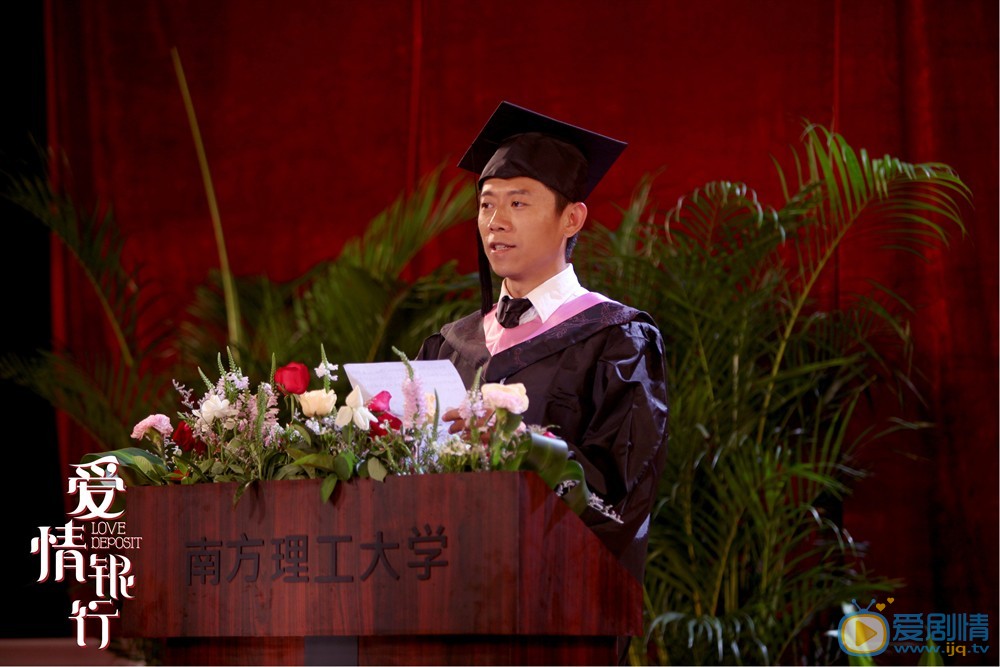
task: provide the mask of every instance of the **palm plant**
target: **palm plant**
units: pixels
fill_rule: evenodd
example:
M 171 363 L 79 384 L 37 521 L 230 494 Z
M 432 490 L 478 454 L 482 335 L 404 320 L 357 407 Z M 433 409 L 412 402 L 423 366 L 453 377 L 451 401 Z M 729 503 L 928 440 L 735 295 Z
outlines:
M 371 221 L 361 237 L 347 241 L 336 260 L 324 262 L 290 283 L 279 284 L 262 277 L 241 278 L 230 292 L 237 301 L 239 344 L 231 345 L 244 370 L 256 378 L 267 379 L 273 354 L 280 362 L 317 359 L 321 342 L 334 361 L 393 360 L 392 345 L 414 354 L 423 339 L 447 321 L 474 309 L 474 277 L 458 275 L 454 262 L 409 280 L 406 273 L 413 258 L 429 241 L 460 222 L 472 218 L 473 186 L 456 182 L 441 186 L 437 171 Z M 133 425 L 150 413 L 175 413 L 179 402 L 171 386 L 174 377 L 198 387 L 197 368 L 214 369 L 217 356 L 232 344 L 232 328 L 218 272 L 199 290 L 177 337 L 173 324 L 142 316 L 150 300 L 140 300 L 133 267 L 123 264 L 123 238 L 111 212 L 80 213 L 70 197 L 55 192 L 47 178 L 14 178 L 6 195 L 46 225 L 65 245 L 93 289 L 114 345 L 108 352 L 76 357 L 64 351 L 42 352 L 30 359 L 7 355 L 0 360 L 0 376 L 26 386 L 66 413 L 107 450 L 128 447 Z M 164 367 L 163 358 L 180 359 L 178 367 Z
M 786 202 L 778 209 L 762 205 L 753 191 L 739 183 L 713 182 L 693 191 L 660 219 L 649 205 L 650 179 L 643 180 L 616 231 L 598 227 L 581 246 L 586 283 L 652 313 L 663 331 L 671 389 L 671 446 L 651 535 L 646 580 L 647 641 L 634 645 L 632 661 L 688 664 L 817 662 L 828 658 L 829 640 L 808 631 L 829 622 L 841 603 L 890 587 L 895 583 L 868 575 L 851 536 L 837 523 L 837 503 L 849 492 L 856 449 L 896 430 L 926 426 L 896 418 L 882 424 L 860 424 L 855 415 L 860 400 L 881 385 L 904 397 L 913 395 L 907 303 L 877 282 L 831 306 L 817 296 L 842 246 L 864 236 L 878 239 L 887 252 L 912 252 L 948 240 L 946 225 L 964 231 L 959 205 L 970 193 L 949 167 L 939 164 L 911 165 L 890 157 L 870 159 L 864 150 L 856 152 L 838 135 L 810 125 L 795 156 L 794 189 L 779 167 Z
M 322 342 L 330 360 L 360 362 L 395 359 L 393 345 L 414 355 L 423 339 L 443 324 L 473 309 L 472 290 L 476 284 L 472 276 L 458 274 L 455 262 L 449 262 L 422 276 L 410 277 L 406 273 L 417 253 L 430 241 L 458 223 L 473 218 L 474 187 L 469 183 L 440 185 L 438 171 L 424 178 L 414 192 L 399 198 L 370 222 L 361 236 L 346 242 L 336 260 L 318 265 L 293 282 L 279 285 L 260 277 L 238 280 L 237 289 L 242 316 L 240 340 L 245 343 L 236 350 L 245 369 L 261 377 L 268 372 L 272 353 L 280 362 L 315 359 Z M 199 290 L 180 339 L 187 367 L 212 366 L 218 351 L 226 346 L 227 325 L 220 281 L 215 275 L 213 283 Z
M 68 195 L 56 191 L 45 177 L 12 177 L 6 196 L 37 219 L 59 238 L 75 264 L 71 268 L 89 284 L 101 315 L 100 330 L 106 332 L 112 350 L 109 355 L 75 355 L 63 348 L 65 341 L 57 341 L 56 351 L 41 351 L 31 359 L 6 354 L 0 361 L 0 377 L 23 385 L 66 413 L 94 439 L 109 449 L 128 446 L 132 425 L 152 410 L 160 411 L 171 379 L 148 371 L 169 345 L 169 323 L 143 317 L 155 298 L 139 299 L 140 292 L 151 287 L 139 278 L 140 272 L 124 265 L 122 259 L 124 241 L 110 208 L 81 210 Z

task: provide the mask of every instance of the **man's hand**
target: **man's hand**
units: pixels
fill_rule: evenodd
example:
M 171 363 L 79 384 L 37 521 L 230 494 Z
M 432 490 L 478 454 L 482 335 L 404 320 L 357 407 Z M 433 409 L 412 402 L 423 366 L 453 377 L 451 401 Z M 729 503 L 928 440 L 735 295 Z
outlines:
M 450 434 L 463 433 L 467 442 L 471 437 L 471 429 L 462 418 L 458 409 L 449 409 L 441 417 L 443 421 L 450 422 L 449 431 Z M 477 421 L 477 428 L 480 432 L 482 441 L 487 442 L 490 434 L 487 425 L 494 413 L 490 411 L 483 417 Z

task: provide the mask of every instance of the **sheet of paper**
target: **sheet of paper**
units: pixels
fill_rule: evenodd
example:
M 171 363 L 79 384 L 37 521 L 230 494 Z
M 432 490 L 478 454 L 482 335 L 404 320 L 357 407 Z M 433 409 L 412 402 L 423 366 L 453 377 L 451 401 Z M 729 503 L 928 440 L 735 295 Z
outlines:
M 401 362 L 381 362 L 361 364 L 343 364 L 343 368 L 352 386 L 360 388 L 365 404 L 381 391 L 388 391 L 390 395 L 390 412 L 397 416 L 402 416 L 403 410 L 402 382 L 407 376 L 405 365 Z M 415 376 L 420 379 L 425 394 L 437 392 L 441 414 L 448 410 L 459 406 L 466 394 L 466 388 L 451 360 L 446 360 L 411 361 Z M 439 432 L 447 433 L 447 429 L 439 426 Z

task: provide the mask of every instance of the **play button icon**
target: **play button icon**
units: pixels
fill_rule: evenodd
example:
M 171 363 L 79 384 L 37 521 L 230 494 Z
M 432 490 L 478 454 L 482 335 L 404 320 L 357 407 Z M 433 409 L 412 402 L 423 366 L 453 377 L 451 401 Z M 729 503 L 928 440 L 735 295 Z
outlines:
M 869 640 L 878 636 L 879 632 L 866 624 L 864 620 L 859 619 L 855 619 L 855 638 L 858 646 L 864 646 Z
M 842 619 L 838 632 L 838 640 L 843 651 L 853 656 L 871 656 L 881 654 L 887 647 L 889 632 L 887 621 L 881 614 L 867 611 L 862 611 L 857 613 L 849 614 Z

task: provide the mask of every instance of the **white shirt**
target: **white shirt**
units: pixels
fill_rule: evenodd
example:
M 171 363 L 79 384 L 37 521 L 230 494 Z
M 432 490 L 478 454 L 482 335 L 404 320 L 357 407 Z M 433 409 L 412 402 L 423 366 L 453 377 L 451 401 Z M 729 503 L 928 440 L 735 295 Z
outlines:
M 529 299 L 532 305 L 519 319 L 519 324 L 523 324 L 539 317 L 542 323 L 546 322 L 558 308 L 567 302 L 588 293 L 588 290 L 582 287 L 570 263 L 564 270 L 540 284 L 524 296 Z M 511 296 L 506 287 L 505 279 L 500 290 L 500 300 L 505 296 Z

